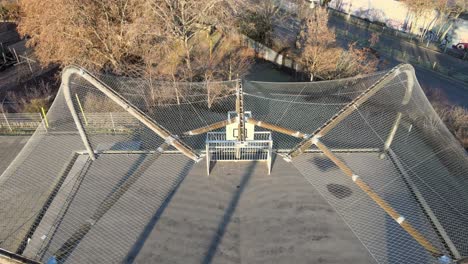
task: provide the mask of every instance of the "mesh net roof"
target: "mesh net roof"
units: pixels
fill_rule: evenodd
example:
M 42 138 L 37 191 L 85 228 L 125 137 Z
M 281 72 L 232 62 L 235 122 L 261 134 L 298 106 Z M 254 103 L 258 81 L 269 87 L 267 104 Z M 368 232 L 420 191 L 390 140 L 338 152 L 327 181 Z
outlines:
M 309 228 L 294 231 L 301 216 L 298 209 L 305 203 L 315 204 L 309 193 L 317 192 L 342 219 L 345 227 L 362 247 L 360 252 L 352 242 L 343 246 L 366 257 L 356 262 L 383 263 L 436 263 L 443 254 L 455 259 L 468 255 L 468 159 L 466 153 L 437 116 L 420 87 L 411 66 L 401 65 L 390 71 L 341 80 L 307 83 L 279 83 L 240 81 L 201 83 L 169 83 L 103 75 L 92 75 L 76 68 L 65 80 L 47 116 L 48 124 L 41 125 L 18 156 L 0 177 L 0 247 L 39 261 L 55 258 L 59 263 L 162 262 L 255 262 L 310 262 L 314 257 L 307 254 L 312 248 L 280 251 L 289 258 L 272 258 L 272 251 L 263 248 L 267 242 L 258 240 L 262 233 L 272 233 L 267 219 L 269 214 L 284 213 L 280 207 L 268 211 L 267 201 L 278 203 L 296 197 L 287 208 L 297 206 L 297 211 L 284 214 L 291 217 L 274 230 L 292 229 L 292 236 L 283 236 L 283 243 L 309 243 L 314 238 L 302 238 L 303 233 L 313 235 L 320 231 Z M 255 120 L 302 133 L 302 137 L 293 136 L 271 128 L 275 158 L 271 177 L 243 163 L 216 166 L 209 178 L 202 173 L 206 132 L 196 135 L 185 133 L 226 121 L 228 111 L 235 111 L 241 85 L 244 111 L 251 111 Z M 270 180 L 249 180 L 238 175 L 251 175 L 245 171 L 253 171 Z M 231 224 L 209 228 L 210 219 L 216 217 Z M 340 254 L 334 245 L 324 243 L 319 251 Z M 158 124 L 159 133 L 149 127 L 143 120 Z M 328 154 L 316 144 L 318 140 L 332 152 Z M 181 189 L 185 191 L 175 204 L 171 202 Z M 213 233 L 215 238 L 203 243 L 205 237 Z M 268 131 L 266 127 L 258 123 L 257 130 Z M 107 89 L 107 93 L 96 87 L 96 82 Z M 153 245 L 147 240 L 156 232 Z M 288 192 L 279 187 L 292 185 Z M 398 213 L 397 217 L 391 215 L 388 208 Z M 131 109 L 145 119 L 137 119 Z M 352 172 L 348 176 L 341 163 Z M 89 148 L 94 152 L 95 160 L 89 154 Z M 250 182 L 251 189 L 242 189 Z M 144 250 L 148 243 L 153 250 Z M 220 207 L 223 215 L 213 209 Z M 192 187 L 178 188 L 190 183 Z M 174 218 L 162 217 L 172 213 Z M 222 126 L 214 131 L 225 131 Z M 116 98 L 127 105 L 118 104 Z M 219 186 L 210 192 L 212 185 Z

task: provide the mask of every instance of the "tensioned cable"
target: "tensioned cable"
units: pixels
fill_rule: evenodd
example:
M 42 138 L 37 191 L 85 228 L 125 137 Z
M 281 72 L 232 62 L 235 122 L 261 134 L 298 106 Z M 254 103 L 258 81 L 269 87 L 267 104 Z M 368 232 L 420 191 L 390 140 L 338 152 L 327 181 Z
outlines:
M 14 230 L 7 235 L 4 240 L 5 241 L 9 238 L 15 233 L 19 230 L 27 223 L 34 218 L 38 216 L 38 214 L 42 211 L 42 207 L 41 207 L 28 218 L 23 222 L 21 224 L 18 228 Z M 72 181 L 65 183 L 61 186 L 65 187 L 71 184 Z M 48 192 L 50 191 L 48 190 L 41 192 L 41 197 Z M 78 173 L 80 173 L 81 174 L 86 166 L 83 166 Z M 91 161 L 88 158 L 87 163 Z M 77 182 L 73 183 L 76 184 L 76 183 Z
M 181 95 L 179 96 L 183 97 L 186 102 L 177 103 L 173 103 L 169 104 L 170 103 L 158 104 L 154 106 L 168 106 L 185 105 L 189 105 L 195 103 L 202 103 L 208 101 L 205 99 L 197 101 L 191 101 L 186 99 L 185 96 Z M 216 101 L 224 99 L 231 96 L 235 96 L 235 94 L 229 94 L 227 95 L 215 98 Z M 135 96 L 142 97 L 142 95 L 138 94 L 122 93 L 118 93 L 120 94 L 130 96 Z M 71 84 L 73 84 L 82 88 L 90 89 L 89 88 L 89 87 L 72 82 Z M 199 94 L 201 95 L 192 95 L 195 96 L 203 96 L 203 94 Z M 167 96 L 166 98 L 172 98 L 168 96 Z
M 292 104 L 312 105 L 333 106 L 338 106 L 347 105 L 347 103 L 332 103 L 328 104 L 324 103 L 319 103 L 301 102 L 292 102 Z M 287 103 L 291 103 L 291 101 L 287 100 L 278 99 L 260 96 L 244 92 L 244 95 L 250 96 L 262 99 L 280 102 Z
M 431 187 L 415 172 L 406 164 L 405 164 L 406 163 L 397 157 L 398 159 L 402 164 L 404 164 L 407 169 L 413 173 L 417 178 L 429 188 L 442 199 L 453 209 L 457 212 L 464 218 L 468 221 L 468 216 L 466 216 L 445 199 L 436 191 Z M 384 142 L 382 139 L 368 122 L 362 115 L 359 110 L 358 108 L 357 110 L 359 114 L 360 112 L 361 117 L 371 129 L 376 136 L 384 143 Z M 390 149 L 392 149 L 391 146 Z
M 302 94 L 302 93 L 306 86 L 304 85 L 301 90 L 294 99 L 295 100 L 291 100 L 281 116 L 276 122 L 275 125 L 279 125 L 278 124 L 284 117 L 289 110 L 293 102 L 294 102 L 298 99 L 300 94 Z

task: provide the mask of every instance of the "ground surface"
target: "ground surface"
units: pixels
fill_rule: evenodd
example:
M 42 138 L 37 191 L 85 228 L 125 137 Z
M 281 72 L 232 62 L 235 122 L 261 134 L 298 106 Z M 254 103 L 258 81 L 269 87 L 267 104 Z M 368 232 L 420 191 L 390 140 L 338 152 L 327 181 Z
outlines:
M 290 163 L 277 158 L 271 175 L 267 175 L 266 164 L 252 162 L 218 163 L 214 166 L 211 175 L 207 176 L 204 162 L 194 164 L 181 155 L 171 155 L 165 154 L 152 164 L 122 197 L 91 229 L 67 258 L 67 263 L 131 262 L 138 263 L 346 263 L 377 263 L 336 212 L 296 168 Z M 115 181 L 134 164 L 141 165 L 142 155 L 103 155 L 86 170 L 86 175 L 67 210 L 67 214 L 56 227 L 51 242 L 40 244 L 42 235 L 50 236 L 51 219 L 57 218 L 57 211 L 47 214 L 29 245 L 39 245 L 44 253 L 43 261 L 49 258 L 93 212 L 103 197 L 111 190 Z M 50 208 L 66 202 L 63 188 Z M 112 169 L 105 174 L 102 170 L 103 166 L 112 164 Z M 25 251 L 29 257 L 34 257 L 35 252 L 29 248 Z M 170 169 L 161 170 L 162 164 L 172 164 Z
M 253 81 L 281 82 L 292 82 L 297 81 L 292 74 L 280 68 L 274 64 L 266 61 L 258 60 L 252 65 L 249 71 L 245 78 L 245 79 Z
M 437 65 L 441 65 L 445 68 L 450 69 L 451 74 L 466 74 L 468 71 L 468 61 L 463 61 L 452 56 L 421 47 L 419 46 L 394 37 L 391 37 L 381 34 L 379 44 L 381 49 L 386 49 L 381 52 L 384 57 L 389 61 L 391 66 L 402 62 L 397 60 L 396 56 L 388 56 L 387 53 L 392 54 L 397 51 L 404 52 L 413 58 L 421 58 L 421 60 L 430 64 L 437 63 Z M 414 65 L 419 82 L 424 89 L 442 90 L 452 104 L 468 107 L 468 84 L 447 77 L 429 70 Z M 332 16 L 329 25 L 347 31 L 363 40 L 369 39 L 372 31 L 352 24 L 348 24 L 343 20 Z
M 187 257 L 193 257 L 196 263 L 339 263 L 347 262 L 362 263 L 374 263 L 373 259 L 342 220 L 324 199 L 312 188 L 292 165 L 278 159 L 272 175 L 266 175 L 265 165 L 260 163 L 220 163 L 215 166 L 210 177 L 206 177 L 203 166 L 196 166 L 182 184 L 172 200 L 171 204 L 162 215 L 159 226 L 157 224 L 136 258 L 136 262 L 178 263 L 185 262 Z M 186 214 L 189 210 L 194 214 Z M 198 245 L 195 248 L 189 245 Z
M 435 63 L 445 68 L 450 69 L 451 75 L 462 74 L 466 74 L 468 67 L 468 62 L 458 59 L 446 54 L 427 49 L 394 37 L 390 37 L 382 34 L 380 38 L 378 50 L 382 58 L 386 59 L 389 63 L 385 68 L 390 68 L 400 63 L 405 63 L 395 57 L 397 54 L 404 53 L 412 57 L 414 60 L 419 57 L 421 61 L 431 64 Z M 461 106 L 468 107 L 468 86 L 466 82 L 459 81 L 421 67 L 414 65 L 418 79 L 423 89 L 440 90 L 445 94 L 450 103 Z M 357 39 L 364 41 L 369 39 L 373 31 L 354 24 L 348 23 L 343 19 L 330 16 L 329 26 L 343 32 L 347 32 Z M 275 25 L 275 35 L 280 38 L 289 40 L 290 45 L 294 45 L 295 40 L 299 29 L 297 22 L 292 19 L 288 19 L 282 24 Z M 347 38 L 343 38 L 342 34 L 338 34 L 337 37 L 339 43 L 346 47 L 353 41 Z
M 21 150 L 26 143 L 29 138 L 28 136 L 0 136 L 0 175 L 4 172 L 11 162 Z

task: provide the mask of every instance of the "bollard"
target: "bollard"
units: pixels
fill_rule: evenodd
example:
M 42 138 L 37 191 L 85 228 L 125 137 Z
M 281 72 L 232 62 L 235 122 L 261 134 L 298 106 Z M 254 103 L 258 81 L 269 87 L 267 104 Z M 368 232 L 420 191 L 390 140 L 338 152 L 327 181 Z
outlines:
M 86 125 L 88 125 L 88 121 L 85 114 L 81 103 L 79 98 L 77 94 L 75 94 L 77 101 L 79 107 Z
M 114 121 L 112 113 L 113 112 L 109 112 L 112 125 L 114 133 L 115 135 L 116 131 Z
M 49 124 L 48 121 L 44 107 L 41 107 L 41 109 L 43 117 L 44 123 L 45 121 L 46 128 L 49 128 Z
M 12 131 L 12 129 L 7 118 L 6 114 L 3 112 L 2 113 L 3 115 L 7 125 L 10 131 L 11 133 Z

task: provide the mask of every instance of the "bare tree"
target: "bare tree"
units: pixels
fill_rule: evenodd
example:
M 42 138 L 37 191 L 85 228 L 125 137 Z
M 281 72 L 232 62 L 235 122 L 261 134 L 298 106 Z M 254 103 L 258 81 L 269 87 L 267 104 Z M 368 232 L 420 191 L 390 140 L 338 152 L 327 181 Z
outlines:
M 20 4 L 24 15 L 20 22 L 19 29 L 22 34 L 32 36 L 27 44 L 34 48 L 39 60 L 45 64 L 56 63 L 63 65 L 77 64 L 92 70 L 101 70 L 118 74 L 137 76 L 147 75 L 152 78 L 176 81 L 183 80 L 203 80 L 204 74 L 195 71 L 193 63 L 202 59 L 194 57 L 204 44 L 194 38 L 203 35 L 223 34 L 228 30 L 226 25 L 232 23 L 235 11 L 231 0 L 86 0 L 80 1 L 58 0 L 22 0 Z M 218 61 L 211 67 L 224 67 L 225 61 Z M 236 56 L 230 52 L 228 59 Z
M 158 30 L 155 26 L 155 20 L 150 11 L 150 7 L 147 1 L 139 0 L 88 0 L 78 1 L 56 0 L 45 1 L 37 0 L 24 0 L 19 3 L 24 14 L 19 24 L 19 30 L 24 35 L 28 35 L 32 38 L 28 41 L 28 45 L 35 48 L 35 53 L 43 64 L 58 63 L 64 65 L 77 64 L 93 70 L 105 70 L 117 73 L 123 73 L 129 70 L 127 67 L 145 63 L 143 56 L 149 47 L 154 48 L 151 44 L 155 42 L 155 34 Z
M 255 40 L 268 46 L 272 46 L 274 27 L 276 23 L 280 23 L 285 19 L 284 12 L 281 8 L 280 1 L 272 0 L 240 0 L 238 5 L 242 11 L 239 15 L 238 21 L 241 32 L 246 35 Z
M 305 68 L 303 69 L 310 74 L 311 81 L 315 78 L 328 79 L 342 78 L 375 71 L 378 63 L 377 59 L 365 49 L 357 49 L 354 43 L 346 50 L 339 46 L 336 40 L 336 35 L 328 26 L 328 14 L 326 8 L 318 7 L 313 9 L 306 23 L 302 28 L 298 42 L 298 47 L 300 51 L 298 55 L 300 61 Z
M 328 28 L 328 14 L 325 8 L 314 8 L 306 23 L 302 27 L 298 46 L 301 50 L 300 59 L 306 70 L 310 75 L 312 80 L 318 75 L 324 78 L 335 69 L 335 65 L 331 59 L 339 56 L 342 51 L 336 44 L 336 34 Z
M 375 56 L 370 50 L 369 48 L 363 48 L 361 49 L 356 47 L 356 42 L 349 45 L 348 49 L 343 52 L 339 59 L 336 63 L 336 69 L 333 73 L 333 79 L 336 79 L 349 77 L 376 72 L 379 61 Z
M 452 28 L 454 19 L 458 18 L 460 14 L 468 9 L 468 2 L 465 0 L 402 0 L 402 1 L 414 15 L 414 19 L 413 23 L 416 25 L 423 19 L 423 26 L 421 34 L 421 38 L 425 37 L 427 33 L 431 28 L 438 27 L 437 34 L 438 38 L 444 38 L 448 31 Z M 433 13 L 437 13 L 434 17 L 430 17 Z
M 194 57 L 193 66 L 193 70 L 195 74 L 199 79 L 203 79 L 206 83 L 206 89 L 208 101 L 208 107 L 211 107 L 212 103 L 218 98 L 227 94 L 233 89 L 227 84 L 219 83 L 218 80 L 231 80 L 239 78 L 246 74 L 252 62 L 253 54 L 250 54 L 251 50 L 241 46 L 240 35 L 232 33 L 230 34 L 224 34 L 219 32 L 212 35 L 208 34 L 201 34 L 195 37 L 197 42 L 201 45 L 195 46 L 193 52 Z
M 1 2 L 0 0 L 0 19 L 3 21 L 12 21 L 10 20 L 16 21 L 19 19 L 20 15 L 20 8 L 18 4 L 18 3 L 6 0 L 2 0 Z
M 456 19 L 464 12 L 468 11 L 468 1 L 464 0 L 436 0 L 435 8 L 438 12 L 437 23 L 438 29 L 436 35 L 442 40 L 452 28 L 454 24 L 455 19 Z
M 180 0 L 154 0 L 151 5 L 153 12 L 158 24 L 163 25 L 164 35 L 168 41 L 180 47 L 182 47 L 185 55 L 185 64 L 188 70 L 189 78 L 193 77 L 192 60 L 192 51 L 198 43 L 190 40 L 202 31 L 212 32 L 219 23 L 219 12 L 225 1 L 223 0 L 192 0 L 188 1 Z
M 405 4 L 410 12 L 412 12 L 413 16 L 413 19 L 411 19 L 407 22 L 411 29 L 412 27 L 413 29 L 413 25 L 418 25 L 421 19 L 427 16 L 429 12 L 433 11 L 433 0 L 402 0 L 401 2 Z M 421 36 L 424 35 L 424 32 L 421 32 Z

